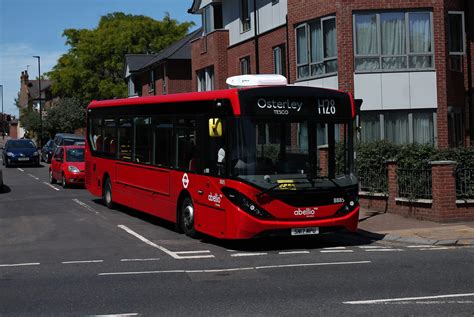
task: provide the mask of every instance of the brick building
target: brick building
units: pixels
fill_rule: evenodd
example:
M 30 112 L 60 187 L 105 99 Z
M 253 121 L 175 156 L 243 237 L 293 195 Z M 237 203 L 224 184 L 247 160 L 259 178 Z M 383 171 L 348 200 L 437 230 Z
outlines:
M 39 80 L 29 80 L 29 75 L 26 70 L 21 72 L 20 83 L 20 89 L 18 102 L 20 108 L 33 107 L 37 107 L 40 98 L 43 102 L 43 110 L 47 111 L 54 103 L 54 99 L 52 96 L 51 88 L 52 82 L 51 80 L 41 80 L 41 95 L 39 92 Z
M 188 92 L 191 91 L 191 53 L 190 42 L 201 34 L 201 29 L 198 29 L 179 40 L 156 54 L 126 54 L 125 61 L 124 75 L 128 85 L 128 97 L 138 96 L 157 95 L 172 93 Z
M 188 12 L 202 15 L 203 29 L 201 36 L 192 42 L 192 89 L 196 91 L 225 88 L 225 80 L 228 76 L 250 73 L 279 73 L 285 75 L 291 84 L 331 88 L 353 92 L 356 97 L 364 100 L 359 122 L 361 127 L 360 138 L 364 141 L 385 139 L 395 143 L 427 143 L 441 147 L 469 145 L 474 139 L 473 83 L 474 29 L 474 2 L 466 0 L 383 0 L 376 1 L 356 0 L 194 0 Z

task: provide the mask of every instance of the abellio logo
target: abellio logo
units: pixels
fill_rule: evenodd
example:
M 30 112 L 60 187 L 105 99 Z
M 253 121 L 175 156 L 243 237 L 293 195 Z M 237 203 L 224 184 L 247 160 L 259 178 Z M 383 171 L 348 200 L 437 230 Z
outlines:
M 314 217 L 315 213 L 318 209 L 319 208 L 307 208 L 302 210 L 298 208 L 298 209 L 294 211 L 294 215 L 297 216 L 303 216 L 310 217 Z
M 221 198 L 222 196 L 217 194 L 216 192 L 216 194 L 210 193 L 208 196 L 208 200 L 211 202 L 213 202 L 217 204 L 220 204 L 221 202 Z

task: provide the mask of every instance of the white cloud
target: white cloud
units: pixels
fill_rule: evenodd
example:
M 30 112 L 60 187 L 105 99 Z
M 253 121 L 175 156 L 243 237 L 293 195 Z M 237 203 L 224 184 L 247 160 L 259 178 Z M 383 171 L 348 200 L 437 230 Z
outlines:
M 20 89 L 20 80 L 21 72 L 28 69 L 29 77 L 31 79 L 35 79 L 38 75 L 38 59 L 31 57 L 35 55 L 40 56 L 41 60 L 41 74 L 50 71 L 56 64 L 58 59 L 64 52 L 39 50 L 24 43 L 0 43 L 0 84 L 3 85 L 3 92 L 4 112 L 18 116 L 18 111 L 14 104 L 14 100 L 17 96 Z

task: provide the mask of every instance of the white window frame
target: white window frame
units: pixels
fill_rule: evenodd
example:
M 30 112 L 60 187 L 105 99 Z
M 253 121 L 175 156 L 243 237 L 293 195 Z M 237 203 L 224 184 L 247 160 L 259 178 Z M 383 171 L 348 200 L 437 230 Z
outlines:
M 448 11 L 448 15 L 461 15 L 462 39 L 462 51 L 457 52 L 451 51 L 449 45 L 450 35 L 449 31 L 450 29 L 449 22 L 448 18 L 448 29 L 447 34 L 448 38 L 448 42 L 449 58 L 450 58 L 449 65 L 450 70 L 461 72 L 463 71 L 463 61 L 462 57 L 463 57 L 466 51 L 466 43 L 465 20 L 465 13 L 462 11 Z M 455 64 L 453 60 L 457 60 Z
M 275 74 L 280 74 L 284 76 L 286 76 L 286 59 L 285 44 L 281 44 L 273 48 L 273 70 Z
M 167 79 L 166 64 L 164 64 L 162 65 L 163 69 L 162 76 L 163 74 L 162 83 L 162 94 L 167 94 Z
M 202 19 L 203 35 L 205 35 L 214 31 L 213 14 L 213 6 L 211 5 L 206 5 L 202 10 Z M 210 28 L 208 31 L 207 27 L 207 22 L 209 22 Z
M 250 31 L 252 29 L 251 20 L 251 11 L 249 3 L 249 0 L 239 0 L 239 14 L 240 28 L 240 32 L 243 33 Z M 246 1 L 247 3 L 247 14 L 248 16 L 244 22 L 243 16 L 244 14 L 243 9 L 244 11 L 243 5 L 243 1 Z
M 385 115 L 391 112 L 403 112 L 407 115 L 408 129 L 408 144 L 413 144 L 415 139 L 414 130 L 414 120 L 413 115 L 419 111 L 413 111 L 409 109 L 399 109 L 401 110 L 388 111 L 390 112 L 384 111 L 374 111 L 379 118 L 379 138 L 374 141 L 386 140 L 385 129 Z M 427 112 L 432 112 L 433 120 L 433 146 L 437 146 L 438 141 L 437 128 L 437 114 L 436 109 L 423 109 Z M 361 118 L 358 114 L 357 119 L 358 124 L 361 125 Z M 366 112 L 372 112 L 371 110 Z M 368 142 L 374 142 L 373 140 Z
M 155 77 L 155 70 L 153 69 L 150 70 L 149 79 L 149 93 L 154 93 L 155 91 L 156 86 Z
M 197 81 L 197 91 L 199 92 L 206 91 L 210 91 L 214 89 L 214 73 L 213 66 L 209 66 L 205 68 L 197 71 L 196 75 Z
M 430 71 L 435 70 L 435 53 L 434 30 L 433 12 L 424 10 L 423 11 L 411 10 L 402 10 L 398 11 L 377 11 L 359 12 L 353 13 L 353 38 L 354 60 L 354 69 L 355 73 L 376 73 L 385 72 L 383 73 L 397 72 Z M 382 48 L 381 27 L 380 14 L 384 13 L 404 13 L 405 17 L 405 43 L 406 41 L 405 50 L 406 50 L 405 54 L 389 55 L 382 55 Z M 411 52 L 410 41 L 410 34 L 409 15 L 414 13 L 429 13 L 430 18 L 431 52 L 425 52 L 417 53 Z M 357 54 L 356 20 L 356 15 L 369 15 L 372 14 L 376 14 L 377 40 L 377 46 L 378 54 Z M 379 58 L 379 68 L 372 70 L 356 70 L 356 58 Z M 388 58 L 391 57 L 406 57 L 406 68 L 392 69 L 386 69 L 382 68 L 383 64 L 383 58 Z M 432 63 L 431 67 L 423 68 L 410 68 L 410 58 L 415 56 L 431 56 Z
M 250 56 L 246 56 L 242 58 L 239 61 L 240 72 L 242 76 L 243 75 L 250 74 L 251 72 Z M 244 68 L 245 66 L 245 70 L 244 72 Z
M 298 25 L 295 29 L 296 62 L 297 66 L 296 72 L 297 80 L 306 80 L 308 79 L 326 77 L 336 75 L 338 74 L 338 69 L 334 72 L 326 72 L 326 63 L 332 61 L 338 61 L 337 46 L 337 23 L 336 16 L 331 15 L 326 17 L 314 20 Z M 323 29 L 324 21 L 334 19 L 336 26 L 336 57 L 325 57 L 324 54 L 324 27 Z M 310 26 L 316 23 L 320 23 L 322 34 L 321 38 L 321 42 L 317 47 L 323 49 L 322 60 L 318 62 L 311 62 L 311 49 L 310 30 Z M 302 28 L 306 29 L 305 30 L 306 43 L 307 47 L 306 57 L 307 63 L 298 63 L 298 40 L 297 31 Z M 311 71 L 312 65 L 323 64 L 324 66 L 324 73 L 316 75 L 311 75 Z M 303 77 L 299 77 L 299 73 L 298 71 L 300 67 L 304 67 L 308 67 L 308 76 Z

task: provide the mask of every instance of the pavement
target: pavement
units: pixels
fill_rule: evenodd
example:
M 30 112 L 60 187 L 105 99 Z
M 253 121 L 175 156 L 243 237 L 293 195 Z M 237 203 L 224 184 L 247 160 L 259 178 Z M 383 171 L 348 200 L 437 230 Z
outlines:
M 406 242 L 408 243 L 432 245 L 443 245 L 474 246 L 474 222 L 440 223 L 428 221 L 424 221 L 405 217 L 395 214 L 375 211 L 363 208 L 361 208 L 359 219 L 359 227 L 358 234 L 372 239 L 380 240 Z

